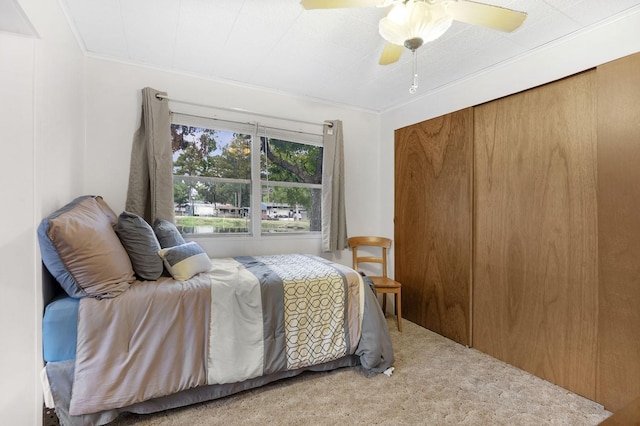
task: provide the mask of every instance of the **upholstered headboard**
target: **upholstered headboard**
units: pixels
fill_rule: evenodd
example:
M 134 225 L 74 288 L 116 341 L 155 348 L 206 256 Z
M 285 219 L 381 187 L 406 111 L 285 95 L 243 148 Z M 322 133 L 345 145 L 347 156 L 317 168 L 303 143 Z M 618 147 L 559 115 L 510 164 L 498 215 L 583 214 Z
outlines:
M 43 309 L 56 297 L 63 292 L 63 290 L 59 283 L 58 283 L 48 270 L 44 264 L 42 264 L 42 289 L 43 305 Z

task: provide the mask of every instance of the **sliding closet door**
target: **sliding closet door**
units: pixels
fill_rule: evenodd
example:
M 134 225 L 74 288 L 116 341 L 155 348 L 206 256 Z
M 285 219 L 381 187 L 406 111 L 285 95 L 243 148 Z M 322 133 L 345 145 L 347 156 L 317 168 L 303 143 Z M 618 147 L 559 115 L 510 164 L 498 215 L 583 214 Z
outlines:
M 475 180 L 473 330 L 475 348 L 589 398 L 595 398 L 597 308 L 596 104 L 595 71 L 590 71 L 476 107 L 474 121 L 475 125 L 474 170 Z
M 598 79 L 598 199 L 600 274 L 599 280 L 600 304 L 598 354 L 599 358 L 597 400 L 611 410 L 618 410 L 640 394 L 640 53 L 597 67 Z
M 471 211 L 471 187 L 473 132 L 473 110 L 470 108 L 396 130 L 395 131 L 395 278 L 402 283 L 402 313 L 405 318 L 462 344 L 471 345 L 470 331 Z

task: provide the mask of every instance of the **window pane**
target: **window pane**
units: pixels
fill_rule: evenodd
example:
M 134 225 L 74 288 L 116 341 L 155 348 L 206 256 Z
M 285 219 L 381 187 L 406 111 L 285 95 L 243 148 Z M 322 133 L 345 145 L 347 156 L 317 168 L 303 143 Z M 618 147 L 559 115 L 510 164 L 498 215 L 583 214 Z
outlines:
M 293 182 L 315 184 L 320 184 L 322 179 L 322 147 L 311 145 L 275 139 L 270 139 L 262 137 L 261 140 L 261 179 L 264 180 L 282 182 Z
M 174 175 L 201 176 L 241 179 L 251 179 L 251 135 L 177 124 L 172 124 L 172 140 Z
M 322 147 L 301 143 L 261 137 L 261 171 L 262 189 L 261 194 L 262 200 L 261 233 L 308 232 L 316 232 L 321 230 L 321 190 L 319 186 L 322 182 Z
M 174 200 L 176 207 L 176 225 L 183 234 L 204 233 L 250 233 L 250 208 L 251 144 L 252 136 L 244 134 L 201 127 L 173 124 L 171 129 L 172 133 L 174 184 Z
M 262 136 L 266 135 L 267 129 L 236 127 L 229 122 L 183 117 L 182 124 L 172 124 L 172 136 L 175 210 L 177 228 L 184 234 L 238 233 L 252 234 L 252 214 L 260 215 L 261 232 L 267 234 L 321 232 L 321 222 L 322 147 L 318 146 L 319 140 L 296 142 L 288 140 L 260 137 L 260 152 L 252 152 L 253 131 Z M 251 206 L 251 192 L 261 190 L 261 209 Z M 257 176 L 257 170 L 252 173 L 251 166 L 259 160 L 261 181 L 252 181 L 252 176 Z M 296 135 L 291 135 L 291 139 L 298 140 Z M 278 137 L 287 137 L 279 133 Z
M 226 233 L 250 233 L 250 228 L 249 202 L 250 198 L 250 184 L 215 182 L 206 182 L 199 180 L 185 179 L 177 175 L 174 179 L 174 199 L 176 203 L 176 225 L 181 234 Z M 217 201 L 202 201 L 208 197 Z M 200 194 L 209 194 L 206 197 Z
M 301 232 L 320 231 L 321 225 L 321 189 L 316 188 L 271 186 L 262 185 L 261 219 L 261 233 L 282 233 Z

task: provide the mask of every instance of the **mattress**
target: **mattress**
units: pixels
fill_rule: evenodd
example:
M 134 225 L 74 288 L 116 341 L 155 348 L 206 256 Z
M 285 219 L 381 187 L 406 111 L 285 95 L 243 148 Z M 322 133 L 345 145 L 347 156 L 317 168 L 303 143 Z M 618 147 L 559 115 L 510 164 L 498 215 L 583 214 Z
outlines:
M 43 358 L 45 362 L 55 362 L 75 359 L 77 336 L 77 326 L 79 299 L 72 298 L 66 295 L 60 295 L 54 299 L 51 303 L 46 306 L 42 324 L 43 342 Z M 369 277 L 363 276 L 364 283 L 373 288 L 373 284 Z
M 79 299 L 75 299 L 67 296 L 60 296 L 46 306 L 42 324 L 43 346 L 43 357 L 45 362 L 54 362 L 75 359 L 76 349 L 78 313 Z

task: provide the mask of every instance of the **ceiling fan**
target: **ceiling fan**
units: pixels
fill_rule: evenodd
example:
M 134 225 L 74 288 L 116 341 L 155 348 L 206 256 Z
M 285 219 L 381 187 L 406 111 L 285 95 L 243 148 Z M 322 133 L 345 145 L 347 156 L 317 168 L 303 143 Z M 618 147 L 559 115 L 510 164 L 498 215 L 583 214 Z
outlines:
M 506 32 L 510 32 L 518 28 L 526 18 L 526 13 L 488 4 L 465 0 L 301 0 L 301 5 L 306 9 L 321 9 L 367 7 L 392 7 L 387 15 L 379 21 L 379 33 L 387 42 L 378 63 L 385 65 L 399 61 L 404 46 L 413 52 L 425 43 L 435 40 L 446 32 L 454 21 L 482 26 Z

